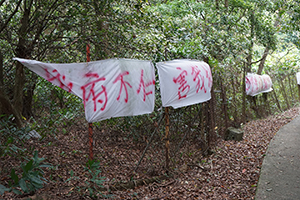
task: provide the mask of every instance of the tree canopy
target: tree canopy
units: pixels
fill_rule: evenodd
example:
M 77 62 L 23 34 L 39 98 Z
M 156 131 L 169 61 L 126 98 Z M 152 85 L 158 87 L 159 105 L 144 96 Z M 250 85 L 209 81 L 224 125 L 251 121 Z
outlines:
M 265 62 L 268 55 L 277 50 L 284 44 L 292 44 L 299 48 L 299 2 L 295 0 L 265 0 L 255 1 L 245 0 L 185 1 L 181 0 L 167 1 L 129 0 L 115 1 L 111 0 L 99 1 L 75 0 L 71 1 L 49 0 L 45 1 L 35 0 L 1 0 L 0 5 L 0 43 L 3 55 L 4 71 L 3 83 L 6 89 L 0 93 L 7 97 L 17 112 L 28 117 L 31 115 L 30 105 L 24 108 L 24 98 L 30 101 L 31 95 L 37 82 L 37 77 L 18 63 L 12 64 L 12 57 L 18 57 L 50 62 L 85 62 L 85 47 L 88 42 L 91 46 L 92 60 L 120 57 L 143 59 L 148 59 L 155 62 L 171 59 L 185 58 L 203 60 L 213 65 L 213 70 L 220 71 L 238 69 L 246 65 L 248 72 L 263 73 Z

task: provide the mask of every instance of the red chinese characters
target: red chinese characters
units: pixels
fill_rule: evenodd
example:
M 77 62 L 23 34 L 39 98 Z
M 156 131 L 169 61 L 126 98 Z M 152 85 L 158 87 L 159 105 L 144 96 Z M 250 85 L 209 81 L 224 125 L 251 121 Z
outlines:
M 57 80 L 59 83 L 59 87 L 69 92 L 71 92 L 73 85 L 73 83 L 72 82 L 66 83 L 65 78 L 65 76 L 60 74 L 56 69 L 52 70 L 52 74 L 53 73 L 57 74 L 54 76 L 50 74 L 47 68 L 43 69 L 46 71 L 46 75 L 47 81 L 52 82 L 55 80 Z
M 190 67 L 192 68 L 193 81 L 198 83 L 196 83 L 196 88 L 197 88 L 196 92 L 197 94 L 200 90 L 204 90 L 205 94 L 207 92 L 205 87 L 204 82 L 205 80 L 203 75 L 201 75 L 201 70 L 197 67 L 199 66 L 194 66 Z
M 120 101 L 122 94 L 123 94 L 125 103 L 136 97 L 129 96 L 135 94 L 133 93 L 129 93 L 129 89 L 136 88 L 135 92 L 136 96 L 137 95 L 143 94 L 143 101 L 146 102 L 146 96 L 154 93 L 153 89 L 149 90 L 148 87 L 155 84 L 155 80 L 145 82 L 144 74 L 144 70 L 141 69 L 139 81 L 133 80 L 130 76 L 130 72 L 128 71 L 121 72 L 116 78 L 112 78 L 108 79 L 104 76 L 100 77 L 98 73 L 89 72 L 83 75 L 84 79 L 88 79 L 88 82 L 84 81 L 85 84 L 76 89 L 78 95 L 78 90 L 82 92 L 82 96 L 80 96 L 83 100 L 84 106 L 86 109 L 87 102 L 92 100 L 93 110 L 95 112 L 98 110 L 104 111 L 107 107 L 108 101 L 113 101 L 117 100 L 121 103 L 123 101 Z M 52 74 L 45 68 L 47 80 L 53 83 L 56 79 L 60 87 L 70 92 L 73 87 L 73 82 L 66 83 L 65 79 L 65 75 L 60 74 L 56 69 L 52 71 Z M 118 95 L 116 99 L 110 98 L 113 96 L 108 96 L 108 92 L 114 95 L 118 90 Z M 129 76 L 129 80 L 132 80 L 135 84 L 130 83 L 130 81 L 126 81 L 125 76 Z M 135 79 L 137 76 L 138 72 L 135 75 Z M 111 91 L 107 91 L 108 87 Z M 98 105 L 101 104 L 101 106 Z
M 178 99 L 186 98 L 187 97 L 189 92 L 190 92 L 191 87 L 195 87 L 192 85 L 195 85 L 190 81 L 189 83 L 189 76 L 192 76 L 192 81 L 196 83 L 195 88 L 196 88 L 196 93 L 198 93 L 203 90 L 205 94 L 206 92 L 207 94 L 207 88 L 205 87 L 211 88 L 212 84 L 212 78 L 209 66 L 208 67 L 200 65 L 200 67 L 196 65 L 194 65 L 189 68 L 184 68 L 187 70 L 181 69 L 183 68 L 177 67 L 176 69 L 181 71 L 181 72 L 178 76 L 173 78 L 173 82 L 179 85 L 178 88 Z M 208 83 L 205 85 L 206 81 Z
M 126 98 L 125 96 L 125 101 L 127 104 L 128 100 L 128 90 L 126 85 L 128 85 L 131 89 L 132 87 L 129 82 L 125 81 L 124 81 L 123 77 L 126 75 L 129 75 L 129 73 L 130 72 L 126 71 L 124 72 L 117 77 L 113 83 L 115 84 L 116 83 L 119 81 L 121 82 L 120 90 L 119 92 L 119 96 L 117 98 L 118 102 L 119 101 L 122 91 L 123 86 L 124 87 Z
M 86 103 L 92 95 L 92 100 L 94 104 L 94 112 L 97 111 L 97 103 L 103 104 L 103 105 L 100 110 L 102 111 L 105 110 L 107 103 L 108 98 L 107 95 L 106 87 L 102 85 L 101 86 L 102 90 L 100 92 L 96 93 L 95 88 L 96 83 L 99 83 L 100 81 L 104 81 L 106 80 L 105 77 L 101 77 L 101 79 L 97 73 L 89 73 L 85 74 L 85 77 L 92 78 L 96 78 L 95 80 L 90 82 L 83 86 L 81 88 L 83 92 L 83 97 L 84 105 L 85 107 Z
M 142 68 L 141 72 L 141 76 L 139 86 L 139 90 L 138 88 L 137 93 L 138 95 L 143 87 L 143 100 L 145 103 L 146 97 L 147 96 L 151 94 L 153 94 L 153 91 L 146 92 L 146 88 L 152 85 L 155 85 L 155 80 L 152 80 L 145 84 L 144 79 L 144 71 Z
M 186 98 L 188 93 L 190 90 L 190 85 L 187 84 L 186 75 L 187 77 L 188 73 L 187 71 L 182 69 L 179 67 L 175 68 L 182 71 L 179 75 L 179 76 L 175 78 L 174 76 L 173 81 L 173 82 L 177 84 L 179 84 L 178 91 L 178 95 L 179 99 L 184 98 Z

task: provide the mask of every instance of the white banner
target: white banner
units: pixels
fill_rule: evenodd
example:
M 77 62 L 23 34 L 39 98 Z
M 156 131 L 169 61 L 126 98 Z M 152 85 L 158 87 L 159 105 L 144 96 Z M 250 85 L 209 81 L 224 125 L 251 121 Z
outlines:
M 157 67 L 159 76 L 160 87 L 162 103 L 163 107 L 173 106 L 173 108 L 177 108 L 207 101 L 211 99 L 212 76 L 210 68 L 208 64 L 204 62 L 192 60 L 172 60 L 174 61 L 161 62 L 157 63 Z
M 82 63 L 60 64 L 49 63 L 45 63 L 37 61 L 18 58 L 13 58 L 40 76 L 57 86 L 80 97 L 84 102 L 86 119 L 90 123 L 114 117 L 139 115 L 153 112 L 154 108 L 155 94 L 155 74 L 153 64 L 149 61 L 144 61 L 124 59 L 112 59 Z
M 260 75 L 249 73 L 248 73 L 246 77 L 246 94 L 252 96 L 259 95 L 257 94 L 269 92 L 273 90 L 272 87 L 272 81 L 269 75 L 263 74 L 265 75 Z
M 300 72 L 297 72 L 296 75 L 297 80 L 297 84 L 300 85 Z

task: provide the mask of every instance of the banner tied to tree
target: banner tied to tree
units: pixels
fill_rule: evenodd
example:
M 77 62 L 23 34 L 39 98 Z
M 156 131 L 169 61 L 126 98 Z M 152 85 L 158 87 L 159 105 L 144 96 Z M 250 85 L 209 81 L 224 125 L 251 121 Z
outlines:
M 272 91 L 272 81 L 269 75 L 263 74 L 265 75 L 259 75 L 251 73 L 248 73 L 246 77 L 246 94 L 251 96 L 255 96 L 261 93 L 266 93 Z
M 111 59 L 91 62 L 62 64 L 52 63 L 45 63 L 33 60 L 14 58 L 28 68 L 51 83 L 81 98 L 84 104 L 86 119 L 90 123 L 115 117 L 141 115 L 153 112 L 155 99 L 155 74 L 154 67 L 151 61 L 146 61 L 127 59 Z M 169 106 L 176 108 L 190 105 L 207 101 L 211 98 L 212 76 L 210 68 L 208 64 L 204 62 L 189 60 L 172 60 L 174 61 L 162 62 L 157 64 L 159 75 L 162 103 L 164 107 Z
M 297 72 L 296 74 L 297 84 L 300 85 L 300 72 Z
M 63 64 L 44 63 L 37 61 L 17 58 L 13 58 L 28 68 L 51 83 L 63 89 L 76 95 L 82 99 L 85 107 L 86 120 L 90 123 L 114 117 L 139 115 L 153 112 L 154 108 L 155 92 L 155 76 L 153 64 L 149 61 L 144 61 L 124 59 L 111 59 L 92 62 Z
M 173 106 L 173 108 L 177 108 L 185 106 L 199 103 L 207 101 L 211 99 L 212 76 L 210 68 L 208 64 L 204 62 L 189 60 L 172 60 L 174 61 L 158 62 L 156 66 L 158 70 L 160 86 L 161 98 L 163 107 Z

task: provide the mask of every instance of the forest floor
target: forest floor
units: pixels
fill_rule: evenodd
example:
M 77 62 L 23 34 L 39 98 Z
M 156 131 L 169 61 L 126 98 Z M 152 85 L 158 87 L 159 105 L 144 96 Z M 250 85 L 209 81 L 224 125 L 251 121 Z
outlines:
M 242 141 L 226 141 L 219 139 L 211 155 L 205 156 L 196 153 L 182 156 L 178 164 L 171 163 L 171 168 L 169 176 L 165 176 L 166 172 L 163 166 L 157 165 L 156 161 L 164 162 L 164 155 L 157 153 L 164 150 L 151 148 L 136 172 L 134 170 L 146 146 L 138 145 L 129 139 L 119 138 L 115 132 L 116 137 L 108 137 L 104 130 L 95 130 L 95 140 L 94 151 L 95 159 L 100 161 L 100 168 L 103 179 L 100 183 L 104 186 L 102 191 L 90 182 L 90 175 L 85 167 L 89 154 L 86 124 L 74 124 L 68 127 L 68 132 L 46 137 L 42 140 L 30 139 L 27 148 L 34 148 L 39 151 L 39 156 L 45 158 L 47 163 L 51 163 L 53 167 L 44 170 L 47 181 L 43 188 L 34 193 L 27 195 L 17 195 L 7 191 L 0 199 L 102 199 L 108 198 L 117 199 L 141 199 L 145 200 L 164 199 L 254 199 L 262 162 L 269 143 L 278 130 L 299 115 L 299 106 L 285 112 L 262 119 L 251 121 L 242 126 L 244 136 Z M 10 169 L 21 165 L 20 160 L 12 157 L 6 157 L 0 164 L 1 169 L 0 180 L 2 185 L 8 185 Z M 197 146 L 189 145 L 189 152 L 197 152 Z M 129 189 L 129 184 L 124 184 L 131 181 L 133 188 Z M 153 162 L 143 162 L 154 157 Z M 97 189 L 90 192 L 88 188 Z

